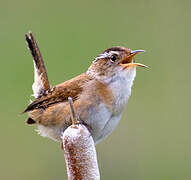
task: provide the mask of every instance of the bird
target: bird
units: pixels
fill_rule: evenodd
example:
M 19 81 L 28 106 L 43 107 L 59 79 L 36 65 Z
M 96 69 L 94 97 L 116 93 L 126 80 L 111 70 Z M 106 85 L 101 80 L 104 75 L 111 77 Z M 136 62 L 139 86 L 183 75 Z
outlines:
M 34 82 L 32 86 L 34 99 L 26 108 L 23 113 L 28 113 L 27 124 L 32 125 L 36 124 L 38 128 L 38 133 L 42 136 L 47 137 L 58 142 L 62 142 L 62 133 L 72 124 L 72 120 L 70 112 L 70 105 L 67 98 L 72 98 L 77 120 L 87 126 L 93 138 L 95 145 L 102 141 L 104 139 L 115 129 L 121 118 L 122 114 L 131 94 L 131 90 L 136 74 L 136 67 L 147 67 L 146 65 L 135 62 L 134 57 L 138 54 L 144 52 L 144 50 L 132 50 L 128 48 L 120 46 L 111 47 L 105 50 L 94 59 L 87 71 L 71 79 L 52 87 L 49 82 L 47 73 L 41 53 L 32 32 L 29 32 L 25 37 L 28 47 L 33 57 L 34 69 Z

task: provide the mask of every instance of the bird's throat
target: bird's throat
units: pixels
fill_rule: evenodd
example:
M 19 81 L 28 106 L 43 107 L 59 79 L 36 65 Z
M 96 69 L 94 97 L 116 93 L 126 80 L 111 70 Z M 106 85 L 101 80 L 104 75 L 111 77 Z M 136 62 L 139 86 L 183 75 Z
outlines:
M 128 72 L 122 73 L 119 75 L 115 74 L 117 75 L 113 77 L 108 84 L 110 88 L 111 89 L 114 96 L 114 111 L 121 113 L 123 110 L 131 94 L 131 90 L 133 83 L 134 80 L 136 75 L 136 68 L 131 68 L 133 69 L 126 71 Z

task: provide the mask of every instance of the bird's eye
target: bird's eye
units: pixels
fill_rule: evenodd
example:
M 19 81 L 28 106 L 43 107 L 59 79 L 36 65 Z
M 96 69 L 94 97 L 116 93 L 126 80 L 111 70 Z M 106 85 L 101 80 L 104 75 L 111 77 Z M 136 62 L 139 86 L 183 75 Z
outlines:
M 111 57 L 111 61 L 116 62 L 114 61 L 118 58 L 117 57 L 116 55 L 112 55 Z

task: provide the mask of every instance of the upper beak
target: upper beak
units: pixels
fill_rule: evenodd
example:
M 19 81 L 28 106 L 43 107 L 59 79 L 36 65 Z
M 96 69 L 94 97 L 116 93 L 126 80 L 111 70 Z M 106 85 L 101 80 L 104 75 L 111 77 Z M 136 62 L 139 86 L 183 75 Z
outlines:
M 149 67 L 143 64 L 137 63 L 135 63 L 133 61 L 134 57 L 138 54 L 142 52 L 146 52 L 143 50 L 133 50 L 135 51 L 131 51 L 130 55 L 129 55 L 124 58 L 119 62 L 121 66 L 122 65 L 124 68 L 135 67 L 137 66 L 142 67 Z

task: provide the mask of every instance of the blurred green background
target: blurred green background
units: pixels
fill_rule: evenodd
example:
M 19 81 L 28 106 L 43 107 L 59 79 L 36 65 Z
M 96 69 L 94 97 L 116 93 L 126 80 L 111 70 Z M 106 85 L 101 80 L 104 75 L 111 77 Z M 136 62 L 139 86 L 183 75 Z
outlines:
M 24 34 L 30 30 L 34 33 L 44 58 L 51 84 L 54 85 L 71 78 L 85 71 L 96 56 L 105 49 L 116 45 L 120 45 L 136 49 L 144 49 L 148 52 L 137 56 L 137 60 L 150 66 L 149 70 L 138 68 L 137 75 L 133 88 L 132 95 L 121 120 L 115 131 L 104 141 L 97 146 L 98 160 L 102 179 L 119 180 L 186 180 L 191 179 L 191 149 L 190 130 L 191 126 L 190 109 L 191 75 L 190 70 L 191 52 L 190 39 L 191 26 L 190 22 L 191 14 L 191 1 L 185 0 L 142 0 L 126 1 L 120 0 L 90 1 L 86 0 L 76 1 L 59 0 L 55 1 L 35 0 L 31 1 L 27 0 L 1 0 L 0 15 L 0 57 L 1 61 L 0 72 L 1 87 L 0 92 L 1 96 L 0 109 L 1 116 L 0 135 L 0 179 L 13 180 L 38 180 L 67 179 L 63 153 L 60 148 L 60 144 L 39 136 L 35 131 L 35 127 L 30 127 L 25 124 L 26 115 L 19 115 L 29 102 L 30 94 L 32 94 L 31 86 L 33 82 L 33 68 L 32 59 L 26 47 Z

